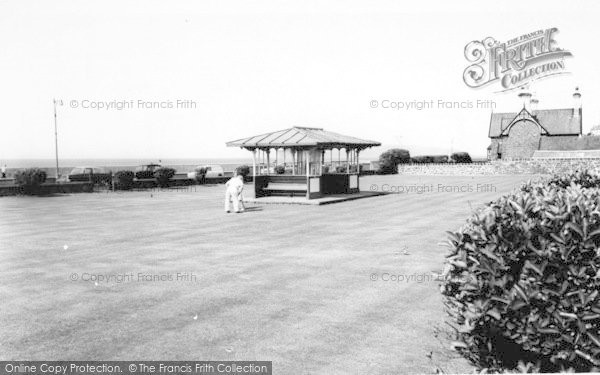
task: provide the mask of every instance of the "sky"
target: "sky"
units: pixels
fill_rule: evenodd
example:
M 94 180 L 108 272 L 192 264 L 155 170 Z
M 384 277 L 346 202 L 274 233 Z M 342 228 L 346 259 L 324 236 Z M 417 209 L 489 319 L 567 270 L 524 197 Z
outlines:
M 516 91 L 500 92 L 497 85 L 474 89 L 463 82 L 463 72 L 469 64 L 463 53 L 467 43 L 490 36 L 502 42 L 540 29 L 557 28 L 556 42 L 574 56 L 565 60 L 567 74 L 536 81 L 529 88 L 540 101 L 539 108 L 571 108 L 573 89 L 579 86 L 582 97 L 584 133 L 600 122 L 600 78 L 597 39 L 600 34 L 600 2 L 588 1 L 458 1 L 217 1 L 0 1 L 0 6 L 0 110 L 0 160 L 54 158 L 54 110 L 53 99 L 57 99 L 58 145 L 60 158 L 247 158 L 249 151 L 224 146 L 226 141 L 296 126 L 322 127 L 328 130 L 381 142 L 383 146 L 364 152 L 365 157 L 373 159 L 387 148 L 406 147 L 412 155 L 447 154 L 452 151 L 466 151 L 476 158 L 486 156 L 490 112 L 517 112 L 522 106 Z M 432 101 L 436 106 L 419 110 L 383 108 L 385 103 Z M 476 102 L 495 103 L 495 107 L 463 108 L 446 102 Z

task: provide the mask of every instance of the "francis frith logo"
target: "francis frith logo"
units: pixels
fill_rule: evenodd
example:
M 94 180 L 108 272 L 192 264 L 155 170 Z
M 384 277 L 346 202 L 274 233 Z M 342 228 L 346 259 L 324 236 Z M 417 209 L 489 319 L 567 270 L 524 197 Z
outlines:
M 566 73 L 564 59 L 573 55 L 569 51 L 559 48 L 555 38 L 558 31 L 557 27 L 543 30 L 539 30 L 514 38 L 502 43 L 491 37 L 486 38 L 480 41 L 473 41 L 466 45 L 464 52 L 466 58 L 471 64 L 465 70 L 463 74 L 464 81 L 469 87 L 478 88 L 498 82 L 502 88 L 498 91 L 506 91 L 521 87 L 533 81 L 550 76 Z

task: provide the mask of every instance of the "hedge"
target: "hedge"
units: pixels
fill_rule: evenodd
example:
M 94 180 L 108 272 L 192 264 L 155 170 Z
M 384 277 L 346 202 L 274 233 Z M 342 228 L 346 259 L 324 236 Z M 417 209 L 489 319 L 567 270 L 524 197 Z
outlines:
M 455 348 L 479 367 L 495 371 L 512 370 L 543 372 L 555 372 L 569 369 L 577 371 L 598 371 L 600 363 L 600 186 L 600 178 L 586 173 L 579 173 L 555 178 L 545 182 L 529 183 L 489 204 L 469 218 L 467 224 L 456 232 L 449 232 L 449 252 L 446 263 L 445 279 L 441 287 L 447 311 L 457 336 Z

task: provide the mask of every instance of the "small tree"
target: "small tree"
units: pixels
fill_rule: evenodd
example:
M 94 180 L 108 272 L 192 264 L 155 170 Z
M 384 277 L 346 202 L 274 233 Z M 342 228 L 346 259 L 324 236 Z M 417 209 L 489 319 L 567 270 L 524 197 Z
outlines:
M 46 181 L 47 176 L 46 172 L 38 168 L 31 168 L 23 171 L 20 171 L 15 174 L 15 179 L 17 183 L 22 189 L 24 194 L 31 195 L 39 194 L 40 190 L 40 185 Z
M 171 168 L 164 167 L 158 169 L 154 172 L 154 176 L 157 180 L 157 184 L 162 188 L 168 187 L 171 179 L 175 174 L 175 169 Z
M 247 165 L 240 165 L 242 166 L 238 166 L 235 171 L 238 175 L 242 175 L 244 178 L 248 176 L 250 173 L 250 167 Z
M 379 169 L 380 173 L 385 174 L 393 174 L 397 173 L 397 164 L 410 163 L 410 154 L 408 150 L 394 148 L 386 151 L 380 155 L 379 160 Z

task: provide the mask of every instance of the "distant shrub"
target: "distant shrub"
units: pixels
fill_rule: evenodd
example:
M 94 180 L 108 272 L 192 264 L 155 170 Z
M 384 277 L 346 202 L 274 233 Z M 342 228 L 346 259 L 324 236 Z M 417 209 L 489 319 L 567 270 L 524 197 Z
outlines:
M 347 171 L 347 166 L 345 165 L 338 165 L 340 166 L 336 166 L 336 173 L 346 173 Z
M 457 163 L 472 163 L 472 160 L 470 156 L 467 152 L 456 152 L 451 154 L 451 158 L 452 162 Z
M 250 173 L 250 167 L 247 165 L 240 165 L 242 166 L 238 166 L 235 171 L 238 175 L 242 175 L 244 178 L 248 176 Z
M 530 370 L 534 372 L 556 372 L 568 369 L 584 372 L 598 371 L 600 363 L 600 194 L 597 183 L 598 177 L 583 173 L 554 178 L 547 182 L 528 183 L 518 190 L 490 203 L 471 217 L 463 228 L 449 235 L 450 250 L 446 262 L 445 279 L 441 287 L 447 310 L 454 324 L 459 341 L 455 343 L 455 348 L 481 368 L 487 368 L 493 371 L 510 370 Z M 590 188 L 583 187 L 577 183 L 590 184 Z
M 282 165 L 277 165 L 274 169 L 275 173 L 278 174 L 284 174 L 285 172 L 285 167 Z
M 122 190 L 132 190 L 134 183 L 134 177 L 135 175 L 133 171 L 123 170 L 115 173 L 113 178 L 114 178 L 115 189 Z
M 384 174 L 393 174 L 397 173 L 397 164 L 410 163 L 410 154 L 408 150 L 400 149 L 396 149 L 398 148 L 388 150 L 381 154 L 379 158 L 379 173 Z
M 26 170 L 15 172 L 15 180 L 17 184 L 21 187 L 24 194 L 31 195 L 35 195 L 40 193 L 40 185 L 46 181 L 47 176 L 46 172 L 38 168 L 31 168 Z
M 420 164 L 425 163 L 448 163 L 449 159 L 447 155 L 425 155 L 421 156 L 416 156 L 411 158 L 411 162 L 414 163 Z
M 155 172 L 150 170 L 142 170 L 144 171 L 139 171 L 135 172 L 135 178 L 140 179 L 151 179 L 155 177 Z
M 165 188 L 169 186 L 170 182 L 170 181 L 175 174 L 175 169 L 166 167 L 161 167 L 154 172 L 154 177 L 156 178 L 158 186 L 162 188 Z
M 420 164 L 429 163 L 433 163 L 434 161 L 433 157 L 429 156 L 416 156 L 411 158 L 411 162 L 414 163 Z

